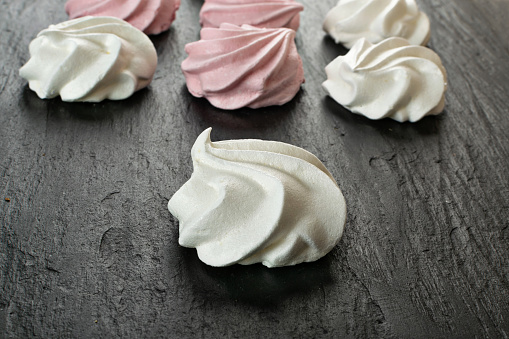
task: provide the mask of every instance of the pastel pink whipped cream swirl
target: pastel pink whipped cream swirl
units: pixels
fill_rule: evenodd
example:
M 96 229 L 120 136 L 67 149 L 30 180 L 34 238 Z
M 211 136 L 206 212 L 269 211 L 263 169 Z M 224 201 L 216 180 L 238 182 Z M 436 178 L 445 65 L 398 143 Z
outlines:
M 201 40 L 186 45 L 185 49 L 189 56 L 181 65 L 190 93 L 196 97 L 205 97 L 210 103 L 216 107 L 229 110 L 245 107 L 256 108 L 287 103 L 295 96 L 304 80 L 303 66 L 294 41 L 295 31 L 287 28 L 258 28 L 247 25 L 238 26 L 224 23 L 218 28 L 202 28 L 201 33 Z
M 265 28 L 274 28 L 285 27 L 297 30 L 300 23 L 300 17 L 299 12 L 304 9 L 303 5 L 292 0 L 206 0 L 205 1 L 200 12 L 200 22 L 203 27 L 218 27 L 223 23 L 230 23 L 238 25 L 247 24 L 258 27 Z
M 65 5 L 65 9 L 71 19 L 86 16 L 113 16 L 125 20 L 135 27 L 147 34 L 158 34 L 168 29 L 175 19 L 177 11 L 180 5 L 180 0 L 68 0 Z

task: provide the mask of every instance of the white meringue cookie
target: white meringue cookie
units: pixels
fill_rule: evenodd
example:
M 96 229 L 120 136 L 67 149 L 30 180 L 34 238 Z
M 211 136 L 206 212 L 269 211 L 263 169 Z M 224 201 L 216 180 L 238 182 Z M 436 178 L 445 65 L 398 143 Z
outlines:
M 127 98 L 136 91 L 147 86 L 151 81 L 157 65 L 157 54 L 151 41 L 144 33 L 122 20 L 111 17 L 84 17 L 52 25 L 39 33 L 29 46 L 31 58 L 20 70 L 20 76 L 28 80 L 30 88 L 35 91 L 40 98 L 53 98 L 60 95 L 63 101 L 85 101 L 96 102 L 106 99 L 118 100 Z
M 346 208 L 344 198 L 334 179 L 321 162 L 312 154 L 298 147 L 279 142 L 256 140 L 235 140 L 210 142 L 210 127 L 198 137 L 192 149 L 194 171 L 189 181 L 184 184 L 169 201 L 168 208 L 179 221 L 180 236 L 178 241 L 182 246 L 196 248 L 200 259 L 208 265 L 219 266 L 261 263 L 268 267 L 284 266 L 317 260 L 326 254 L 338 243 L 344 228 L 346 217 Z
M 408 121 L 415 122 L 427 115 L 435 115 L 441 113 L 444 107 L 447 84 L 446 72 L 438 55 L 430 49 L 426 47 L 411 45 L 406 40 L 399 38 L 389 38 L 374 46 L 364 39 L 359 40 L 345 56 L 339 56 L 324 68 L 328 78 L 322 85 L 333 99 L 353 112 L 363 115 L 371 119 L 391 118 L 400 122 Z
M 372 43 L 377 43 L 389 37 L 399 37 L 407 39 L 411 44 L 418 45 L 426 45 L 430 36 L 430 25 L 428 17 L 424 13 L 419 10 L 415 0 L 339 0 L 337 6 L 331 9 L 327 14 L 322 28 L 334 39 L 336 43 L 342 43 L 346 48 L 351 48 L 356 41 L 361 38 L 365 38 Z

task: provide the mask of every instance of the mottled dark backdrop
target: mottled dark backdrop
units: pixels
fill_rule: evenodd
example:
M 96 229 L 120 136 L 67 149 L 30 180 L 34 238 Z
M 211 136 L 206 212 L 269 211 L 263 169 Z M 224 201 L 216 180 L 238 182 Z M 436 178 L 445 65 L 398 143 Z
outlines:
M 450 79 L 445 113 L 414 124 L 369 120 L 349 113 L 327 97 L 321 87 L 325 65 L 346 50 L 335 45 L 321 30 L 321 20 L 337 0 L 301 0 L 305 7 L 296 42 L 304 63 L 306 82 L 295 99 L 282 107 L 225 112 L 189 95 L 180 69 L 186 43 L 199 38 L 198 14 L 202 1 L 184 0 L 170 31 L 153 38 L 160 60 L 153 84 L 125 101 L 94 104 L 73 104 L 37 98 L 17 71 L 28 59 L 28 44 L 42 28 L 67 19 L 61 0 L 0 0 L 0 337 L 244 337 L 380 337 L 387 338 L 474 337 L 507 338 L 509 334 L 509 38 L 509 0 L 440 0 L 418 1 L 432 22 L 431 46 L 442 58 Z M 218 268 L 207 267 L 198 260 L 195 251 L 178 247 L 178 223 L 166 209 L 168 199 L 192 175 L 190 148 L 198 133 L 212 125 L 212 139 L 258 138 L 288 142 L 312 151 L 325 163 L 343 190 L 348 206 L 348 219 L 343 240 L 329 255 L 315 263 L 280 269 L 267 269 L 261 266 Z

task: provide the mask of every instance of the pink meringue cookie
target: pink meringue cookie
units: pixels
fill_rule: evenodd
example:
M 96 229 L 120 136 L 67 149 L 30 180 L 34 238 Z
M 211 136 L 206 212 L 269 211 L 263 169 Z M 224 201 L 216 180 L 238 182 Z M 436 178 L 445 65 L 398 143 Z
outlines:
M 238 26 L 225 23 L 218 28 L 202 28 L 201 33 L 201 40 L 186 45 L 185 49 L 189 56 L 182 63 L 182 70 L 186 78 L 187 86 L 191 94 L 196 97 L 205 97 L 210 103 L 216 107 L 229 110 L 244 107 L 256 108 L 274 105 L 282 105 L 290 100 L 295 96 L 304 80 L 303 66 L 294 41 L 295 31 L 287 28 L 258 28 L 247 25 Z
M 200 22 L 203 27 L 218 27 L 223 23 L 230 23 L 238 25 L 247 24 L 257 27 L 266 28 L 274 28 L 285 27 L 290 28 L 296 31 L 299 28 L 300 18 L 299 12 L 304 9 L 303 5 L 293 0 L 205 0 L 200 12 Z
M 158 34 L 168 29 L 176 16 L 176 12 L 180 5 L 180 0 L 68 0 L 64 7 L 71 20 L 72 19 L 85 16 L 113 16 L 124 20 L 147 34 Z

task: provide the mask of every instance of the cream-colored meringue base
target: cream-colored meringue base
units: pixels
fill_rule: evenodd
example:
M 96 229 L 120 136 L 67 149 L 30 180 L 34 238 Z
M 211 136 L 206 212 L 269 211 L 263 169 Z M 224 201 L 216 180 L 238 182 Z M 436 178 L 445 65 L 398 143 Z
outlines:
M 363 115 L 371 119 L 391 118 L 400 122 L 408 121 L 415 122 L 427 115 L 435 115 L 441 113 L 444 107 L 447 84 L 446 72 L 438 55 L 430 49 L 426 47 L 411 45 L 406 40 L 399 38 L 389 38 L 374 46 L 365 39 L 360 39 L 345 56 L 340 56 L 334 60 L 325 68 L 327 79 L 323 84 L 324 88 L 333 99 L 353 112 Z
M 178 241 L 182 246 L 196 248 L 200 259 L 205 263 L 212 266 L 261 263 L 269 267 L 285 266 L 317 260 L 326 254 L 338 243 L 344 228 L 346 217 L 346 207 L 343 195 L 331 175 L 320 161 L 312 154 L 298 147 L 279 142 L 256 140 L 235 140 L 210 142 L 210 127 L 198 137 L 192 149 L 194 171 L 189 181 L 184 184 L 169 201 L 168 208 L 179 221 L 180 236 Z

